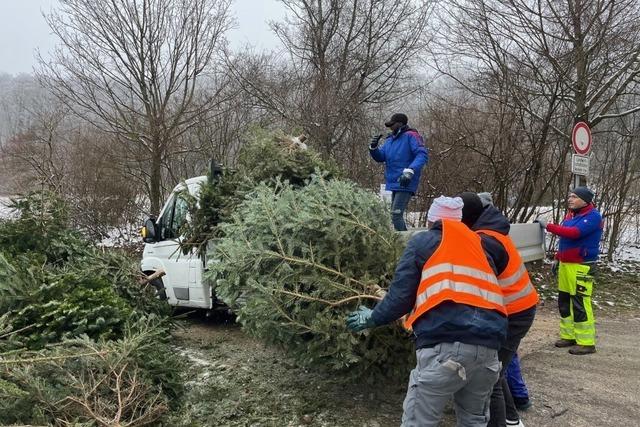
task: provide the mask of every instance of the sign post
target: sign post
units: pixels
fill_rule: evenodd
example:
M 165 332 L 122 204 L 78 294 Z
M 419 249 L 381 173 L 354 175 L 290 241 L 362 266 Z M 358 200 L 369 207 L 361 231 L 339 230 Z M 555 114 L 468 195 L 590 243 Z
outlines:
M 572 133 L 572 145 L 575 152 L 572 156 L 571 170 L 574 175 L 574 188 L 580 185 L 581 176 L 587 177 L 589 173 L 590 159 L 589 155 L 592 145 L 592 136 L 591 131 L 587 123 L 583 122 L 577 122 L 574 126 Z

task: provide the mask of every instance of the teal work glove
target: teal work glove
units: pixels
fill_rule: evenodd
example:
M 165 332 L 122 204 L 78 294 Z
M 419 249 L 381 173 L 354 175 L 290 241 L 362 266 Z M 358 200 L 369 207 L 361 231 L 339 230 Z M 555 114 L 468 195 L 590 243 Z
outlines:
M 349 314 L 346 323 L 348 328 L 352 331 L 356 332 L 361 331 L 365 329 L 371 328 L 375 326 L 372 317 L 373 310 L 370 309 L 364 306 L 360 306 L 357 310 Z

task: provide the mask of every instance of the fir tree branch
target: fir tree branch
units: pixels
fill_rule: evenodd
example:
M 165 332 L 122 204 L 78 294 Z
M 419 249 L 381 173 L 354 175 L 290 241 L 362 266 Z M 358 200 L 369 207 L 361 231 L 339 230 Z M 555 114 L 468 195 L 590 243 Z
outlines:
M 320 298 L 312 297 L 307 295 L 299 294 L 294 292 L 278 289 L 274 289 L 274 291 L 292 296 L 306 300 L 318 302 L 323 303 L 330 306 L 335 307 L 354 300 L 365 299 L 372 299 L 378 301 L 382 300 L 382 298 L 378 296 L 370 295 L 357 295 L 349 297 L 336 301 L 332 301 Z
M 297 326 L 308 331 L 313 332 L 313 329 L 306 325 L 298 322 L 292 319 L 273 298 L 272 297 L 272 301 L 273 305 L 280 314 L 289 321 L 292 325 Z
M 101 351 L 99 352 L 83 353 L 67 355 L 59 356 L 41 357 L 25 359 L 0 360 L 0 365 L 18 364 L 43 362 L 59 360 L 63 360 L 71 358 L 90 356 L 95 356 L 97 355 L 102 356 L 108 353 L 107 351 Z
M 17 333 L 22 332 L 29 329 L 33 328 L 36 325 L 32 324 L 25 327 L 12 331 L 11 331 L 2 335 L 0 335 L 0 339 L 3 339 Z
M 355 219 L 352 221 L 344 217 L 340 217 L 340 219 L 347 223 L 349 223 L 360 227 L 366 230 L 384 242 L 388 247 L 393 247 L 392 243 L 386 239 L 379 233 L 367 225 L 361 222 L 357 216 L 353 212 L 346 210 L 347 213 Z
M 308 266 L 334 275 L 345 279 L 346 281 L 355 283 L 359 285 L 364 289 L 370 288 L 368 287 L 372 286 L 368 284 L 347 276 L 339 271 L 315 262 L 310 261 L 299 257 L 288 256 L 284 254 L 269 250 L 265 250 L 264 253 L 269 254 L 276 257 L 288 262 L 295 263 Z

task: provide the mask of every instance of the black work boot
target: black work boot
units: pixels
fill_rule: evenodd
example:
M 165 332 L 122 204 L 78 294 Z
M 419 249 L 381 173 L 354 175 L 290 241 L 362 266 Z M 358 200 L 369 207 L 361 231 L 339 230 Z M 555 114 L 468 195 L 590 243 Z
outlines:
M 576 345 L 569 349 L 569 353 L 575 355 L 582 355 L 591 354 L 596 352 L 596 350 L 595 346 L 591 345 L 587 346 L 581 345 Z
M 564 339 L 560 339 L 554 343 L 555 347 L 562 348 L 575 346 L 577 341 L 573 340 Z

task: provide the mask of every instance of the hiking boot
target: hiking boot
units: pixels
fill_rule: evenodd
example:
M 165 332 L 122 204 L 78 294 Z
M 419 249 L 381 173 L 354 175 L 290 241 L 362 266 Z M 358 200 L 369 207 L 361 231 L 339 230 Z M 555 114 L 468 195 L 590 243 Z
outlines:
M 582 355 L 591 354 L 596 352 L 596 350 L 595 346 L 574 345 L 569 351 L 570 354 L 577 355 Z
M 564 339 L 560 339 L 554 343 L 555 347 L 562 348 L 575 346 L 577 341 L 573 340 Z

